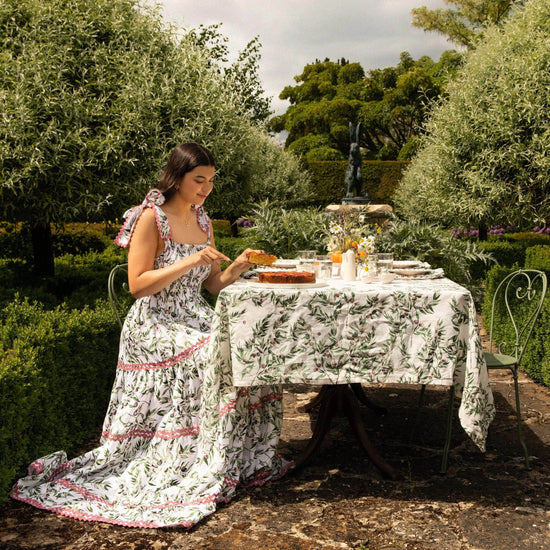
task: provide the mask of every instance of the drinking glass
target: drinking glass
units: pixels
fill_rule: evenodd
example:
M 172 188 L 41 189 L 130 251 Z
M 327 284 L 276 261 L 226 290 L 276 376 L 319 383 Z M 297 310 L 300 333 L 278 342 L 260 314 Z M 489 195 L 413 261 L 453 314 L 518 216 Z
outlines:
M 378 272 L 379 267 L 378 265 L 379 255 L 376 253 L 372 253 L 367 255 L 366 264 L 368 271 L 371 271 L 375 276 Z
M 332 262 L 328 255 L 316 254 L 315 258 L 314 263 L 316 278 L 321 281 L 325 281 L 331 278 L 332 268 Z
M 312 261 L 314 260 L 317 254 L 315 250 L 299 250 L 296 255 L 297 259 L 301 260 Z
M 393 265 L 393 253 L 378 253 L 378 268 L 381 273 L 385 273 L 392 269 Z
M 297 253 L 297 258 L 299 262 L 296 269 L 299 271 L 303 271 L 314 272 L 314 263 L 316 255 L 316 250 L 299 250 Z
M 329 280 L 332 276 L 332 262 L 327 263 L 320 263 L 315 266 L 316 277 L 318 281 L 325 281 Z

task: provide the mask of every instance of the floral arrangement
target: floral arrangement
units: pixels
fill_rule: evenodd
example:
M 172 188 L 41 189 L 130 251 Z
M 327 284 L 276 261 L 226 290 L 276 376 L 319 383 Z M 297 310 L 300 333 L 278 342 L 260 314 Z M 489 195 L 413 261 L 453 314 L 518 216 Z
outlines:
M 332 217 L 328 223 L 328 236 L 327 249 L 333 260 L 338 259 L 342 253 L 348 250 L 355 250 L 356 254 L 356 259 L 360 262 L 365 262 L 370 254 L 374 253 L 377 237 L 381 232 L 381 227 L 377 224 L 367 224 L 365 215 L 360 212 L 352 210 Z

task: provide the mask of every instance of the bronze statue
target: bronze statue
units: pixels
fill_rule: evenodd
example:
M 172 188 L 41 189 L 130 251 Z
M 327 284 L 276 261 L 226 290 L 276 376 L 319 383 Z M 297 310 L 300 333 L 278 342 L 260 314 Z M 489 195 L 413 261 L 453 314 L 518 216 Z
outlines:
M 343 202 L 366 202 L 370 200 L 367 192 L 362 193 L 362 177 L 361 170 L 362 158 L 360 148 L 360 142 L 362 130 L 362 125 L 360 121 L 356 128 L 351 121 L 349 124 L 350 134 L 350 150 L 348 164 L 345 175 L 345 184 L 347 192 Z M 358 199 L 357 201 L 353 199 Z

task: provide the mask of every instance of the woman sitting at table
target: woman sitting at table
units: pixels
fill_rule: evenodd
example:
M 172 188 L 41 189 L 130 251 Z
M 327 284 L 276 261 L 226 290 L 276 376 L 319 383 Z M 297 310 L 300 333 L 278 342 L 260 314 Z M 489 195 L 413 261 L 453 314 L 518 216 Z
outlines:
M 41 508 L 79 519 L 101 521 L 136 527 L 191 526 L 215 509 L 216 503 L 228 501 L 239 483 L 260 483 L 283 474 L 288 465 L 276 453 L 282 407 L 280 390 L 270 387 L 235 389 L 229 376 L 214 369 L 208 359 L 209 340 L 213 311 L 200 294 L 202 285 L 212 293 L 217 293 L 250 267 L 248 248 L 223 272 L 219 262 L 230 259 L 215 248 L 212 226 L 202 206 L 213 187 L 215 164 L 211 152 L 196 143 L 184 143 L 173 151 L 156 189 L 150 190 L 142 204 L 126 212 L 126 221 L 114 242 L 128 249 L 128 278 L 130 290 L 137 299 L 126 317 L 121 337 L 117 371 L 99 447 L 68 462 L 64 452 L 60 451 L 33 462 L 29 468 L 29 475 L 15 483 L 11 496 Z

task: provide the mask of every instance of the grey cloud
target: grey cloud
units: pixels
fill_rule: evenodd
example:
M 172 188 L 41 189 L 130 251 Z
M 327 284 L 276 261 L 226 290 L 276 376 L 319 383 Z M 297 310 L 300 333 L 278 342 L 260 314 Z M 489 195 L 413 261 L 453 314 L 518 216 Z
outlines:
M 301 73 L 305 64 L 328 57 L 334 61 L 343 57 L 353 62 L 359 62 L 365 70 L 395 65 L 402 51 L 407 50 L 415 59 L 426 54 L 437 60 L 443 51 L 452 47 L 443 37 L 412 27 L 410 10 L 423 4 L 433 9 L 446 6 L 444 0 L 343 0 L 337 3 L 332 0 L 278 0 L 267 3 L 263 0 L 200 0 L 162 0 L 165 18 L 187 28 L 222 22 L 222 33 L 229 38 L 229 46 L 235 54 L 257 35 L 262 44 L 260 72 L 266 94 L 273 97 L 273 106 L 277 112 L 283 112 L 289 104 L 276 99 L 283 88 L 294 83 L 293 76 Z

